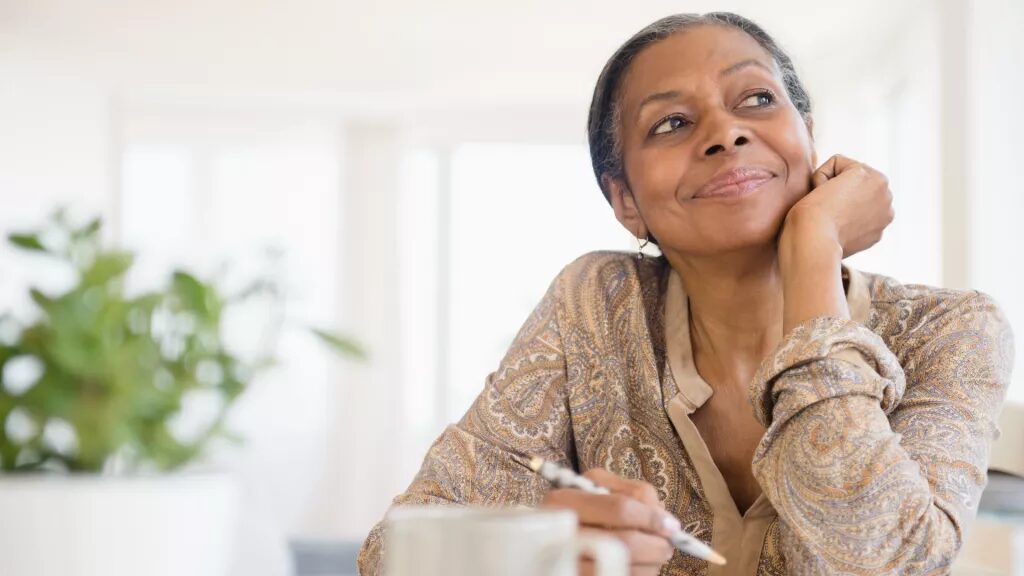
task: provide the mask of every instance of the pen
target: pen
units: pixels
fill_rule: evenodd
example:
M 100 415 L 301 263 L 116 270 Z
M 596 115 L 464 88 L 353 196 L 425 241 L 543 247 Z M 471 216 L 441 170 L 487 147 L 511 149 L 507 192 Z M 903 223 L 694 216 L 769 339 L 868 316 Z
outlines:
M 559 488 L 573 488 L 596 494 L 610 494 L 608 489 L 597 485 L 585 477 L 578 474 L 572 470 L 535 456 L 530 458 L 528 467 L 543 478 Z M 680 529 L 667 538 L 678 550 L 686 554 L 720 565 L 726 564 L 726 560 L 706 544 L 693 536 Z

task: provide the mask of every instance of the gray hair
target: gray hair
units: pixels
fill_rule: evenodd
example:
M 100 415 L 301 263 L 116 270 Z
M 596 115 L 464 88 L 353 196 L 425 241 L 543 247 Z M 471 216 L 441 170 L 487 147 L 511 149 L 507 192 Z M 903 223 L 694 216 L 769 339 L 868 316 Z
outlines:
M 765 30 L 755 23 L 737 14 L 726 12 L 715 12 L 706 14 L 676 14 L 661 19 L 649 25 L 637 33 L 619 48 L 607 62 L 598 79 L 590 107 L 588 121 L 588 139 L 594 172 L 605 198 L 610 202 L 610 192 L 604 186 L 601 176 L 624 177 L 619 129 L 620 106 L 618 102 L 622 79 L 636 56 L 645 48 L 686 29 L 702 25 L 719 25 L 732 27 L 743 31 L 755 40 L 770 54 L 782 73 L 782 79 L 789 98 L 806 121 L 812 112 L 810 98 L 802 84 L 788 55 Z

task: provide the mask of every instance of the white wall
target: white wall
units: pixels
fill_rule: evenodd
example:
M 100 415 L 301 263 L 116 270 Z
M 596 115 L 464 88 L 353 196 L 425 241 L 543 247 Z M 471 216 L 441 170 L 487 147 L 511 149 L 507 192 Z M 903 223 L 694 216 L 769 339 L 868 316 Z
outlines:
M 57 203 L 66 204 L 79 214 L 104 213 L 111 215 L 113 182 L 110 94 L 89 80 L 77 77 L 60 67 L 29 60 L 13 60 L 0 51 L 0 190 L 0 230 L 7 232 L 39 221 L 50 213 Z M 21 289 L 25 280 L 25 267 L 5 266 L 5 272 L 0 275 L 0 302 L 26 304 L 29 300 Z M 0 249 L 0 262 L 11 263 L 16 256 L 4 244 Z
M 1020 32 L 1024 29 L 1024 3 L 1014 0 L 988 0 L 974 3 L 969 16 L 973 22 L 969 59 L 971 91 L 968 102 L 968 127 L 964 147 L 968 152 L 969 181 L 968 260 L 970 284 L 995 296 L 1007 313 L 1016 329 L 1016 385 L 1011 389 L 1010 399 L 1024 404 L 1024 289 L 1024 226 L 1020 223 L 1024 210 L 1024 183 L 1020 175 L 1024 150 L 1024 109 L 1016 97 L 1024 92 L 1024 41 Z
M 894 3 L 875 0 L 858 5 L 827 5 L 809 0 L 796 0 L 770 7 L 751 0 L 674 2 L 663 0 L 629 4 L 610 0 L 553 3 L 533 0 L 504 4 L 482 3 L 465 0 L 442 0 L 430 3 L 389 0 L 370 2 L 311 0 L 288 2 L 169 0 L 86 2 L 74 0 L 8 1 L 2 23 L 11 36 L 5 52 L 60 61 L 129 90 L 139 88 L 260 92 L 282 95 L 304 92 L 344 94 L 354 99 L 404 107 L 428 104 L 445 106 L 484 102 L 498 104 L 585 99 L 606 56 L 633 32 L 658 17 L 678 11 L 736 10 L 757 19 L 797 53 L 807 68 L 828 66 L 817 50 L 825 44 L 839 48 L 844 39 L 872 38 L 880 29 L 898 26 L 906 15 L 929 3 L 918 0 Z

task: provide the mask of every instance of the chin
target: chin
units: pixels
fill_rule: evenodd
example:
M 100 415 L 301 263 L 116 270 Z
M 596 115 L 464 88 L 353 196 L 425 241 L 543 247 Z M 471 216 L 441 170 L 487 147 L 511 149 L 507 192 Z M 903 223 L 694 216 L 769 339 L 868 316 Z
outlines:
M 737 251 L 745 249 L 762 248 L 776 245 L 778 229 L 770 230 L 765 229 L 734 235 L 727 238 L 723 238 L 718 244 L 721 252 L 730 251 Z
M 732 219 L 732 222 L 723 221 L 713 230 L 708 230 L 704 244 L 708 253 L 736 251 L 755 248 L 772 246 L 776 243 L 778 234 L 781 229 L 784 214 L 774 215 L 766 215 L 762 213 L 753 217 Z

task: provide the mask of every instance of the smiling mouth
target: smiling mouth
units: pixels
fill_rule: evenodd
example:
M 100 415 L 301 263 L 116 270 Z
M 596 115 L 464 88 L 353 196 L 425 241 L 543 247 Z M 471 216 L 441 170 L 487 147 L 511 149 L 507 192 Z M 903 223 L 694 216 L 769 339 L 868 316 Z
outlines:
M 774 174 L 767 170 L 759 168 L 736 168 L 714 177 L 702 186 L 692 198 L 697 199 L 726 198 L 745 196 L 755 191 L 768 181 L 774 178 Z

